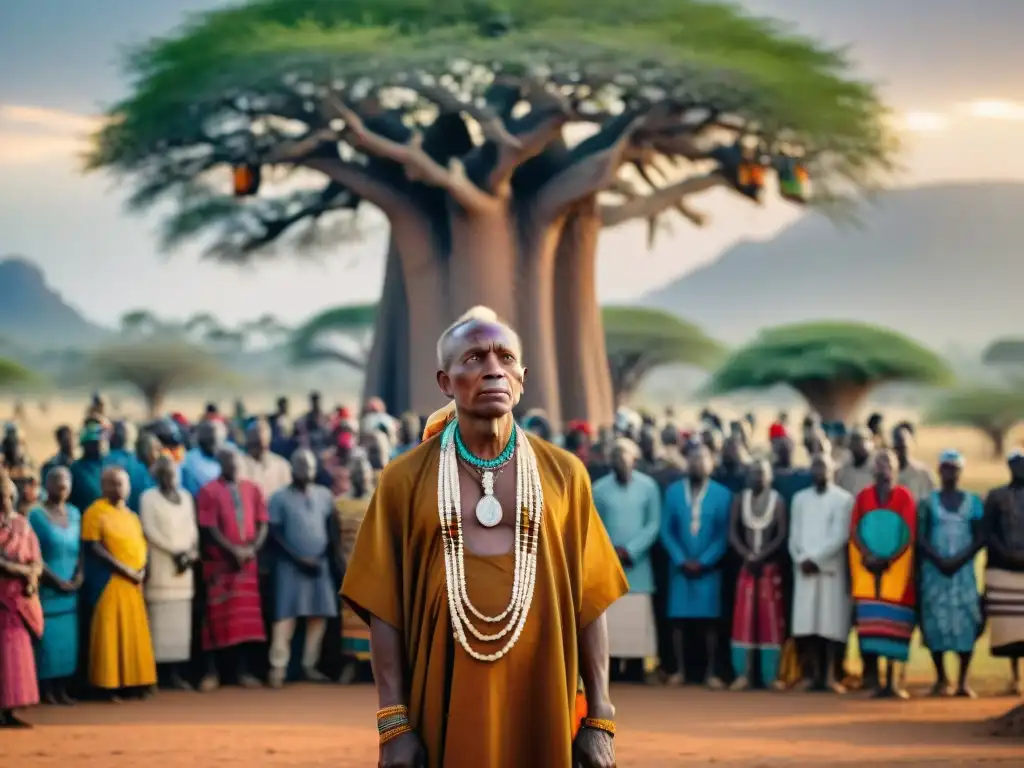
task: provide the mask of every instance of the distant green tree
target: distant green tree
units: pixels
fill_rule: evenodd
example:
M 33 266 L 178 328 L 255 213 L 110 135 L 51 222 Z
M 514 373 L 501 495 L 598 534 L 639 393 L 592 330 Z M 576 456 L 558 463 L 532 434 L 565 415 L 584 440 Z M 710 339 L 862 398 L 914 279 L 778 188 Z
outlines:
M 1005 455 L 1007 437 L 1012 428 L 1024 420 L 1024 391 L 1016 389 L 985 386 L 976 386 L 951 392 L 939 399 L 927 413 L 926 420 L 934 424 L 972 427 L 984 433 L 991 442 L 994 456 L 999 459 Z
M 120 329 L 122 334 L 133 337 L 146 336 L 152 335 L 165 327 L 164 322 L 157 318 L 155 314 L 148 310 L 136 309 L 124 313 L 120 319 Z
M 617 403 L 625 403 L 634 395 L 646 376 L 657 368 L 672 365 L 690 365 L 708 370 L 722 360 L 725 350 L 719 342 L 708 336 L 697 326 L 664 311 L 642 307 L 610 306 L 602 309 L 606 348 L 614 395 Z
M 323 311 L 296 329 L 292 334 L 289 344 L 290 356 L 294 364 L 309 365 L 324 362 L 338 363 L 362 372 L 366 368 L 370 353 L 378 308 L 375 303 L 340 306 Z
M 231 375 L 217 358 L 207 350 L 181 340 L 143 340 L 116 343 L 101 348 L 89 354 L 86 360 L 85 376 L 96 383 L 131 385 L 136 388 L 145 400 L 150 417 L 155 418 L 161 414 L 167 397 L 171 392 L 226 381 Z
M 0 389 L 8 389 L 41 382 L 41 377 L 35 372 L 15 361 L 7 358 L 0 358 Z
M 934 352 L 892 330 L 866 324 L 839 322 L 816 322 L 772 328 L 764 331 L 730 357 L 715 373 L 706 388 L 708 394 L 725 394 L 748 389 L 762 389 L 784 384 L 797 391 L 824 420 L 849 421 L 873 389 L 882 384 L 900 382 L 943 385 L 951 382 L 953 377 L 948 365 Z

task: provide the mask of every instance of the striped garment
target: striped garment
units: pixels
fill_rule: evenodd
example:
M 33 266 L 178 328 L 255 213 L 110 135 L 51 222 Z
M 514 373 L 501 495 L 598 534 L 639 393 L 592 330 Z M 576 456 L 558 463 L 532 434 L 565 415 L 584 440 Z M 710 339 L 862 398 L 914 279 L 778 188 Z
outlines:
M 206 605 L 202 632 L 203 650 L 217 650 L 251 642 L 266 642 L 266 633 L 263 620 L 256 560 L 249 561 L 238 571 L 233 560 L 212 542 L 203 546 L 202 556 L 203 576 L 206 589 Z M 254 542 L 259 524 L 266 524 L 268 519 L 265 501 L 257 486 L 245 479 L 231 485 L 218 478 L 204 486 L 197 498 L 198 523 L 201 528 L 216 528 L 235 546 Z
M 916 620 L 915 608 L 884 601 L 862 599 L 856 601 L 856 624 L 861 654 L 875 654 L 881 657 L 903 662 L 909 659 L 909 648 Z
M 986 584 L 985 605 L 989 624 L 991 651 L 993 656 L 1004 657 L 1014 657 L 1024 655 L 1024 573 L 991 568 L 986 571 Z

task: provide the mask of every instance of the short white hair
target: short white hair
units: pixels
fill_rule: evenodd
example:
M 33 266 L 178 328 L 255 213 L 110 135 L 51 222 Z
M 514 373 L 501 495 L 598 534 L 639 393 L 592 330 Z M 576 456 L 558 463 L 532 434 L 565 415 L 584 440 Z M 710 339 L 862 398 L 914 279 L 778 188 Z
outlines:
M 436 349 L 437 361 L 439 369 L 445 370 L 450 362 L 447 358 L 446 351 L 447 344 L 456 331 L 468 324 L 475 322 L 496 324 L 504 326 L 512 335 L 518 347 L 522 345 L 518 335 L 506 321 L 502 320 L 494 310 L 482 305 L 478 305 L 471 308 L 464 313 L 442 332 L 437 342 Z

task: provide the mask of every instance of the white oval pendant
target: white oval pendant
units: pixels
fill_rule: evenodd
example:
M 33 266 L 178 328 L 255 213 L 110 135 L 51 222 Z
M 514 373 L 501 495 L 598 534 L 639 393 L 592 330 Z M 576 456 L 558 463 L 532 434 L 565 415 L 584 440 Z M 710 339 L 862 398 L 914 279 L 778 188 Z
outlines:
M 487 528 L 493 528 L 501 522 L 503 514 L 501 505 L 495 497 L 490 495 L 484 495 L 478 502 L 475 509 L 475 513 L 478 521 L 481 525 Z

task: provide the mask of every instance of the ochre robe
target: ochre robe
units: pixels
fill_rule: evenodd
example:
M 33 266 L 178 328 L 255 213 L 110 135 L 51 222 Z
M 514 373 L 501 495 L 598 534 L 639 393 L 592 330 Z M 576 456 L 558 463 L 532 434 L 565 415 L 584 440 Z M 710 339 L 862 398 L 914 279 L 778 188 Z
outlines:
M 446 593 L 445 570 L 437 502 L 437 476 L 441 442 L 435 437 L 391 462 L 384 471 L 363 522 L 343 583 L 342 596 L 366 621 L 373 615 L 404 633 L 406 687 L 412 725 L 425 744 L 429 768 L 570 768 L 578 673 L 578 638 L 580 630 L 599 618 L 612 603 L 628 591 L 626 578 L 594 507 L 588 473 L 578 458 L 530 435 L 542 482 L 545 503 L 539 546 L 536 584 L 529 616 L 519 640 L 507 656 L 492 664 L 472 660 L 453 639 Z M 492 615 L 503 610 L 511 594 L 514 555 L 477 556 L 465 552 L 467 592 L 479 610 Z M 471 646 L 491 653 L 500 643 Z

